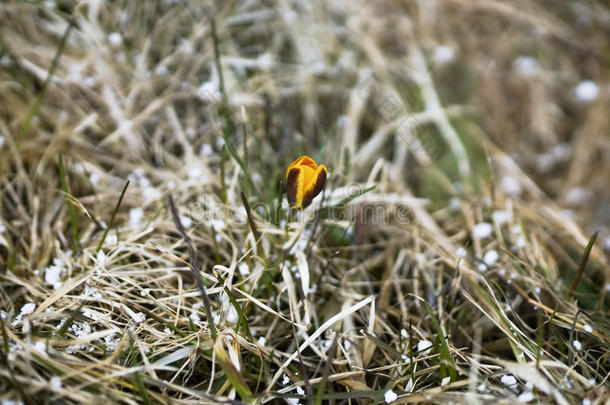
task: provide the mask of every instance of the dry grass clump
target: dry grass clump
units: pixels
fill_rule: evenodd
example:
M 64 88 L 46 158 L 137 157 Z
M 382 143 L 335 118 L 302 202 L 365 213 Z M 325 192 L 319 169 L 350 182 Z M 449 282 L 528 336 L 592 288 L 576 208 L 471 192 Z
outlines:
M 31 403 L 449 403 L 529 402 L 571 404 L 609 401 L 609 207 L 608 76 L 609 8 L 601 2 L 420 1 L 386 2 L 128 2 L 4 2 L 0 12 L 0 401 Z M 303 212 L 291 212 L 283 195 L 286 166 L 303 153 L 330 168 L 326 190 Z

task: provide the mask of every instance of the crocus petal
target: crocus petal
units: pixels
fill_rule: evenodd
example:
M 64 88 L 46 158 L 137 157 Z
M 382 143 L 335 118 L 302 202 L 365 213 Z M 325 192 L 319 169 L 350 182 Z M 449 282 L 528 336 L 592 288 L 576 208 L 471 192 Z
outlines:
M 307 156 L 301 156 L 292 163 L 288 168 L 286 172 L 287 191 L 287 195 L 290 206 L 294 209 L 302 209 L 307 207 L 311 202 L 324 188 L 328 171 L 324 165 L 318 166 L 312 159 Z
M 317 195 L 321 192 L 325 185 L 326 181 L 327 173 L 327 169 L 324 165 L 320 165 L 315 172 L 315 174 L 311 180 L 306 186 L 303 191 L 302 204 L 303 208 L 307 207 Z

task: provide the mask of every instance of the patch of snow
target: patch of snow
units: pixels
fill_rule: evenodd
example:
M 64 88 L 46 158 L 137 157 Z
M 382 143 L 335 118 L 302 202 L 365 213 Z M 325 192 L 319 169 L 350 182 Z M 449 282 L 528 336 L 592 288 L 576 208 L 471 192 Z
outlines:
M 501 378 L 501 383 L 507 386 L 509 386 L 517 384 L 517 380 L 516 379 L 513 375 L 507 374 L 508 375 L 503 375 Z
M 492 217 L 494 222 L 499 226 L 500 226 L 508 222 L 512 217 L 511 213 L 509 211 L 503 210 L 498 210 L 493 212 Z
M 212 156 L 214 153 L 214 151 L 211 145 L 207 143 L 205 143 L 201 145 L 200 151 L 200 155 L 207 157 Z
M 394 402 L 398 397 L 398 396 L 392 389 L 388 390 L 384 393 L 384 399 L 387 404 Z
M 36 307 L 36 304 L 32 303 L 26 303 L 21 309 L 20 313 L 10 325 L 14 327 L 18 325 L 22 322 L 23 318 L 23 316 L 33 313 Z
M 433 344 L 431 341 L 427 340 L 420 340 L 417 345 L 418 353 L 420 353 L 424 355 L 428 355 L 432 350 Z
M 540 66 L 538 61 L 536 58 L 529 56 L 520 56 L 514 60 L 513 65 L 513 69 L 517 75 L 525 78 L 529 78 L 535 76 L 540 70 Z
M 436 63 L 441 64 L 446 64 L 451 62 L 455 60 L 456 52 L 454 48 L 450 46 L 446 45 L 440 45 L 435 48 L 433 55 L 433 59 Z
M 51 389 L 55 391 L 59 391 L 62 387 L 62 383 L 61 378 L 57 376 L 53 376 L 50 380 L 50 385 Z
M 61 287 L 63 283 L 61 281 L 61 276 L 66 270 L 64 266 L 63 260 L 59 259 L 54 259 L 54 264 L 48 267 L 44 270 L 45 276 L 45 283 L 52 285 L 53 289 L 57 289 Z
M 130 225 L 133 230 L 138 230 L 139 227 L 144 216 L 144 213 L 142 209 L 138 207 L 139 208 L 134 208 L 129 211 L 129 221 Z
M 487 251 L 484 255 L 483 259 L 484 263 L 488 265 L 488 266 L 492 265 L 498 261 L 499 256 L 497 252 L 497 251 L 492 249 L 492 250 Z
M 579 83 L 574 89 L 575 96 L 580 102 L 585 103 L 589 103 L 593 101 L 598 97 L 599 93 L 599 86 L 594 81 L 590 80 L 584 80 Z
M 526 391 L 519 395 L 517 400 L 520 402 L 526 403 L 532 401 L 535 397 L 533 393 L 528 391 Z
M 108 35 L 108 40 L 110 44 L 114 46 L 118 46 L 122 44 L 123 42 L 123 38 L 121 34 L 117 32 L 114 32 Z
M 41 353 L 46 353 L 46 345 L 44 341 L 40 340 L 38 341 L 36 341 L 32 346 L 32 348 Z
M 566 203 L 572 206 L 578 206 L 584 204 L 591 196 L 591 192 L 581 187 L 575 187 L 570 190 L 566 196 Z
M 505 176 L 500 180 L 500 185 L 506 194 L 510 196 L 518 196 L 522 193 L 522 189 L 520 184 L 517 179 L 511 176 Z
M 287 385 L 290 381 L 290 379 L 287 374 L 284 374 L 282 380 L 282 385 Z
M 493 229 L 491 224 L 486 222 L 482 222 L 475 225 L 473 229 L 473 233 L 476 238 L 480 239 L 484 239 L 488 237 L 492 234 Z

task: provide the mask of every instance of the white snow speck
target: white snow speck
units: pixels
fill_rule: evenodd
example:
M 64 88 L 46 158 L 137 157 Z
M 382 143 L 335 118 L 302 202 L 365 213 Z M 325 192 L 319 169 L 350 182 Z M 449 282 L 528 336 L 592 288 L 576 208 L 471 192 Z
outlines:
M 81 309 L 84 316 L 95 321 L 96 321 L 102 318 L 99 313 L 88 308 Z
M 458 247 L 460 248 L 456 249 L 456 255 L 459 257 L 463 258 L 467 256 L 467 250 L 462 247 Z
M 417 348 L 418 352 L 424 355 L 428 355 L 432 350 L 433 343 L 431 341 L 427 340 L 420 340 L 418 343 Z
M 36 308 L 36 304 L 32 303 L 26 303 L 21 309 L 21 315 L 28 315 L 34 312 L 35 308 Z
M 189 217 L 185 216 L 180 216 L 180 220 L 183 226 L 188 229 L 189 228 L 191 227 L 193 223 L 191 219 Z
M 139 312 L 134 315 L 136 316 L 133 316 L 134 321 L 137 323 L 141 323 L 145 321 L 146 320 L 146 316 L 144 313 L 140 312 Z
M 263 336 L 262 336 L 258 338 L 257 343 L 261 346 L 265 346 L 266 342 L 266 338 Z
M 200 150 L 200 154 L 205 157 L 208 157 L 213 155 L 214 153 L 214 151 L 211 145 L 207 143 L 205 143 L 201 145 Z
M 454 197 L 449 200 L 449 208 L 454 211 L 458 211 L 460 209 L 461 205 L 459 199 L 458 199 Z
M 501 383 L 507 386 L 509 386 L 517 384 L 517 381 L 515 377 L 511 375 L 503 375 L 501 378 Z
M 35 304 L 31 303 L 27 303 L 22 307 L 21 311 L 13 321 L 11 324 L 11 326 L 15 327 L 21 323 L 23 319 L 23 316 L 26 315 L 31 314 L 34 310 L 36 306 Z
M 493 229 L 491 224 L 486 222 L 482 222 L 475 225 L 473 229 L 473 233 L 476 238 L 480 239 L 484 239 L 490 236 L 492 232 L 492 228 Z
M 118 238 L 116 234 L 117 233 L 110 233 L 108 234 L 105 241 L 108 245 L 116 245 L 118 242 Z
M 129 221 L 130 225 L 133 230 L 137 230 L 139 227 L 142 220 L 144 216 L 144 211 L 140 208 L 134 208 L 129 211 Z
M 582 346 L 581 342 L 577 340 L 574 340 L 572 343 L 573 347 L 577 350 L 581 350 Z
M 201 320 L 201 319 L 195 310 L 190 314 L 189 319 L 190 319 L 194 322 L 200 322 Z M 215 320 L 214 323 L 216 323 L 219 321 Z
M 577 206 L 581 205 L 587 201 L 591 196 L 591 192 L 581 187 L 575 187 L 570 190 L 566 196 L 566 203 L 571 206 Z
M 147 186 L 142 189 L 142 197 L 147 201 L 151 201 L 155 200 L 160 199 L 160 198 L 162 194 L 157 188 L 151 186 Z
M 577 85 L 574 90 L 576 97 L 580 102 L 587 103 L 594 101 L 598 97 L 599 93 L 599 88 L 597 84 L 593 81 L 589 80 L 584 80 Z
M 5 140 L 5 138 L 3 136 L 0 136 L 0 147 L 1 149 L 4 144 Z
M 584 326 L 584 330 L 589 333 L 592 333 L 593 331 L 592 327 L 590 325 L 586 324 Z
M 63 265 L 63 261 L 59 260 L 59 261 L 56 260 L 57 263 L 48 267 L 44 270 L 45 274 L 45 283 L 52 285 L 55 290 L 62 286 L 61 277 L 65 270 L 64 266 L 57 265 L 61 262 Z
M 168 73 L 168 69 L 166 65 L 158 65 L 155 69 L 155 74 L 160 75 L 167 75 Z
M 511 218 L 512 217 L 510 212 L 505 210 L 498 210 L 493 212 L 492 217 L 494 222 L 499 226 L 500 226 L 508 222 Z
M 199 88 L 197 93 L 198 97 L 205 101 L 210 102 L 217 102 L 221 100 L 221 95 L 217 84 L 211 81 L 203 83 Z
M 436 47 L 433 54 L 433 58 L 436 63 L 441 64 L 446 64 L 454 61 L 456 53 L 454 48 L 450 46 L 446 45 L 441 45 Z
M 62 387 L 62 383 L 61 378 L 57 376 L 53 376 L 50 380 L 50 386 L 52 390 L 57 391 L 61 389 Z
M 582 405 L 591 405 L 591 400 L 588 398 L 584 398 L 582 402 Z
M 248 264 L 245 262 L 240 262 L 238 266 L 238 269 L 241 275 L 244 276 L 248 275 L 250 272 Z
M 282 385 L 287 385 L 290 381 L 290 379 L 287 374 L 284 374 L 283 377 L 282 381 Z
M 520 56 L 514 60 L 513 64 L 513 68 L 516 73 L 520 76 L 526 78 L 531 77 L 535 75 L 540 71 L 540 67 L 537 59 L 530 56 Z
M 239 318 L 239 315 L 237 311 L 233 305 L 229 305 L 226 314 L 226 321 L 230 324 L 236 324 Z
M 490 265 L 495 264 L 499 257 L 497 251 L 492 249 L 492 250 L 487 251 L 484 255 L 483 260 L 485 264 L 489 266 Z
M 533 393 L 528 391 L 524 392 L 518 396 L 518 401 L 521 402 L 526 403 L 532 401 L 535 397 Z
M 522 193 L 522 189 L 520 184 L 517 179 L 511 176 L 505 176 L 500 180 L 500 185 L 506 194 L 510 196 L 518 196 Z
M 445 386 L 445 385 L 449 384 L 449 383 L 451 379 L 452 378 L 448 376 L 448 377 L 443 378 L 441 382 L 441 386 Z
M 409 336 L 407 331 L 405 330 L 407 329 L 402 328 L 400 332 L 401 336 L 404 338 L 408 338 Z
M 412 378 L 411 377 L 408 381 L 406 386 L 405 387 L 405 391 L 410 392 L 412 392 L 414 388 L 414 383 Z
M 3 405 L 23 405 L 23 402 L 20 400 L 7 399 L 3 399 L 1 403 L 0 404 Z
M 38 340 L 40 341 L 35 342 L 32 346 L 35 350 L 41 353 L 46 353 L 46 345 L 44 341 Z
M 387 404 L 394 402 L 398 397 L 398 396 L 395 392 L 390 389 L 384 393 L 384 399 Z
M 118 46 L 122 44 L 123 40 L 123 38 L 121 34 L 117 32 L 114 32 L 108 35 L 108 40 L 110 44 L 114 46 Z
M 104 251 L 100 250 L 94 260 L 96 267 L 100 269 L 104 269 L 105 268 L 107 263 L 108 263 L 108 259 Z
M 477 386 L 477 391 L 481 392 L 485 392 L 486 390 L 486 385 L 483 383 L 482 383 Z

